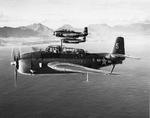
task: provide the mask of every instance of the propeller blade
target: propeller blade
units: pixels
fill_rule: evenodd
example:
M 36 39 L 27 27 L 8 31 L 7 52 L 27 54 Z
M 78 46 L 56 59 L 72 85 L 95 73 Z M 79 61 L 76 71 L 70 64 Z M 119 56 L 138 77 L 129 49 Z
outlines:
M 14 62 L 16 59 L 15 52 L 14 48 L 12 48 L 11 54 L 11 58 L 13 59 Z
M 12 60 L 13 58 L 13 48 L 11 48 L 11 54 L 10 55 Z M 13 59 L 13 61 L 14 61 L 14 60 Z
M 17 68 L 15 68 L 14 71 L 14 87 L 17 87 L 17 74 L 18 76 Z
M 13 62 L 11 62 L 11 65 L 15 66 L 14 67 L 14 86 L 17 87 L 17 79 L 19 66 L 20 52 L 20 50 L 16 48 L 14 49 L 13 47 L 11 55 L 13 59 Z

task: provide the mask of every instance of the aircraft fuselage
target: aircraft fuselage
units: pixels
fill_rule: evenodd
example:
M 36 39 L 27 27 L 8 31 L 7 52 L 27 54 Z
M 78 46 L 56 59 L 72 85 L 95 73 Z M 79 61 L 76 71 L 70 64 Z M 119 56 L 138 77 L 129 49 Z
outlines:
M 69 73 L 71 72 L 57 71 L 48 67 L 48 63 L 54 62 L 58 62 L 69 63 L 80 65 L 82 66 L 91 68 L 96 69 L 114 64 L 121 64 L 122 62 L 125 58 L 117 58 L 113 59 L 111 58 L 107 58 L 107 55 L 109 55 L 109 53 L 86 53 L 76 54 L 72 54 L 66 53 L 68 54 L 62 53 L 54 53 L 43 51 L 39 51 L 35 52 L 28 53 L 21 55 L 21 56 L 19 60 L 19 67 L 18 72 L 22 73 L 33 74 L 48 74 L 65 73 Z
M 75 38 L 87 36 L 85 34 L 78 32 L 66 32 L 56 31 L 55 34 L 57 37 L 66 37 Z

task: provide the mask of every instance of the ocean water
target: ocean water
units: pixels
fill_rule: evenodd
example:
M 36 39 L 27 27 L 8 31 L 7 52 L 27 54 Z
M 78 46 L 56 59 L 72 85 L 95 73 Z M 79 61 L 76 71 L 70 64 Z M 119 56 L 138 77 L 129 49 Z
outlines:
M 38 75 L 32 76 L 19 74 L 17 84 L 17 88 L 14 87 L 13 76 L 13 68 L 10 64 L 11 60 L 10 56 L 11 48 L 0 48 L 0 118 L 149 118 L 149 99 L 150 71 L 150 67 L 149 58 L 150 60 L 149 51 L 149 43 L 136 43 L 135 48 L 130 49 L 130 45 L 128 45 L 129 49 L 128 52 L 137 55 L 143 59 L 139 60 L 127 60 L 121 65 L 116 66 L 115 71 L 120 73 L 122 75 L 115 76 L 111 76 L 100 74 L 89 74 L 89 83 L 85 82 L 87 76 L 79 74 L 55 75 Z M 103 69 L 109 70 L 112 68 L 110 67 Z M 136 47 L 141 46 L 138 48 Z

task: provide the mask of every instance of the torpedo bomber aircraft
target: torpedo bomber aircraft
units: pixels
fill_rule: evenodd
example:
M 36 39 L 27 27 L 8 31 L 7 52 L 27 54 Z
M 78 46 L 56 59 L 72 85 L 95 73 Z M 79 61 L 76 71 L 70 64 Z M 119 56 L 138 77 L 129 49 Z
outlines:
M 14 78 L 16 82 L 17 79 L 17 72 L 21 73 L 22 74 L 31 74 L 29 75 L 36 74 L 58 74 L 77 73 L 82 73 L 87 74 L 87 82 L 88 80 L 88 73 L 95 73 L 112 74 L 116 64 L 122 64 L 124 59 L 131 56 L 125 56 L 124 39 L 123 37 L 118 37 L 116 40 L 112 53 L 89 53 L 82 49 L 65 47 L 55 46 L 48 46 L 44 51 L 40 50 L 28 53 L 23 54 L 21 55 L 19 50 L 18 49 L 14 49 L 12 53 L 14 61 L 10 63 L 15 66 L 15 76 Z M 110 72 L 99 69 L 106 66 L 109 66 L 112 65 L 112 68 Z M 135 57 L 130 57 L 133 58 Z
M 71 30 L 63 29 L 55 31 L 54 32 L 53 34 L 57 37 L 64 38 L 62 39 L 63 43 L 75 43 L 73 44 L 77 43 L 86 42 L 86 37 L 88 34 L 88 29 L 89 28 L 85 27 L 83 32 L 78 32 Z M 83 38 L 84 39 L 81 38 L 82 36 Z

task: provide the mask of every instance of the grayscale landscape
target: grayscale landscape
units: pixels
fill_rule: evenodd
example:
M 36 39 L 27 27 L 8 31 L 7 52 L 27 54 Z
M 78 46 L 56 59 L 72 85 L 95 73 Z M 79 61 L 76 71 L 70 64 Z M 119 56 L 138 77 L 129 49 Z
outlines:
M 150 90 L 150 0 L 0 0 L 0 118 L 149 118 Z M 70 58 L 73 63 L 75 58 L 78 62 L 78 56 L 81 57 L 80 60 L 81 65 L 85 59 L 94 69 L 100 68 L 97 64 L 101 63 L 100 67 L 107 65 L 105 61 L 109 61 L 108 64 L 114 64 L 122 62 L 122 60 L 126 55 L 140 58 L 141 59 L 126 58 L 122 64 L 117 64 L 114 69 L 113 73 L 119 73 L 118 75 L 102 74 L 95 74 L 91 73 L 87 74 L 62 74 L 25 75 L 18 73 L 17 83 L 17 87 L 15 87 L 15 69 L 17 70 L 20 64 L 23 70 L 26 65 L 32 65 L 32 55 L 29 53 L 37 50 L 43 51 L 47 46 L 54 45 L 60 45 L 62 36 L 58 33 L 61 38 L 60 39 L 55 31 L 65 29 L 66 33 L 70 33 L 68 36 L 65 36 L 63 47 L 80 48 L 91 54 L 86 53 L 82 50 L 78 51 L 74 48 L 73 52 L 82 52 L 82 54 L 77 53 L 71 57 L 69 56 L 73 54 L 65 53 Z M 40 54 L 43 60 L 35 60 L 35 66 L 38 62 L 37 68 L 40 73 L 47 72 L 51 72 L 49 66 L 55 70 L 56 70 L 57 63 L 49 63 L 49 60 L 56 60 L 55 55 L 52 49 L 52 53 L 47 53 L 44 57 L 40 51 Z M 22 54 L 26 54 L 23 59 L 27 59 L 30 54 L 31 59 L 29 64 L 28 61 L 24 64 L 19 62 L 22 57 Z M 113 65 L 99 69 L 111 72 Z M 26 71 L 33 73 L 36 72 L 31 66 Z M 61 54 L 62 48 L 58 48 L 56 53 Z M 64 60 L 61 62 L 69 62 L 64 58 L 59 58 Z M 77 65 L 75 73 L 80 71 Z M 69 30 L 77 32 L 72 35 Z M 18 53 L 14 51 L 12 51 L 17 48 L 19 49 Z M 78 44 L 67 43 L 73 41 Z M 104 65 L 102 63 L 102 58 L 104 59 L 105 63 Z M 111 53 L 110 56 L 103 52 Z M 87 54 L 83 60 L 83 54 Z M 96 65 L 94 59 L 98 59 Z M 89 58 L 85 58 L 89 56 L 89 55 L 93 55 Z M 94 60 L 88 62 L 87 59 Z M 43 69 L 42 67 L 43 63 L 45 64 Z M 125 46 L 125 54 L 124 56 L 124 48 Z M 89 80 L 87 83 L 87 75 Z
M 17 88 L 14 87 L 13 73 L 13 68 L 10 64 L 11 60 L 11 48 L 19 45 L 14 45 L 13 41 L 18 40 L 20 48 L 28 50 L 31 45 L 27 46 L 28 44 L 24 46 L 21 41 L 24 38 L 8 37 L 2 37 L 1 42 L 6 45 L 0 46 L 0 94 L 0 117 L 3 118 L 71 118 L 149 118 L 149 91 L 150 79 L 149 81 L 150 73 L 149 74 L 150 66 L 150 62 L 149 64 L 150 56 L 149 54 L 150 50 L 150 35 L 142 30 L 137 31 L 133 32 L 115 29 L 109 27 L 105 25 L 90 25 L 89 28 L 89 33 L 91 33 L 87 38 L 87 42 L 78 45 L 74 44 L 70 45 L 65 44 L 66 46 L 82 48 L 90 52 L 111 52 L 114 45 L 115 40 L 117 36 L 122 36 L 125 38 L 125 42 L 126 54 L 129 55 L 136 56 L 141 58 L 140 60 L 126 59 L 122 65 L 116 66 L 115 71 L 121 74 L 114 77 L 114 75 L 92 74 L 89 75 L 89 83 L 86 82 L 86 76 L 81 74 L 52 75 L 37 75 L 33 76 L 27 75 L 23 75 L 19 74 L 17 84 Z M 52 44 L 59 44 L 59 39 L 57 43 L 50 40 L 53 40 L 53 38 L 49 36 L 46 40 L 50 42 L 45 45 L 40 44 L 33 46 L 37 47 L 44 48 L 44 46 Z M 106 68 L 102 68 L 105 70 L 111 70 L 111 66 Z M 25 38 L 25 42 L 29 39 L 32 39 L 32 37 Z M 38 41 L 34 36 L 35 41 L 34 42 Z

